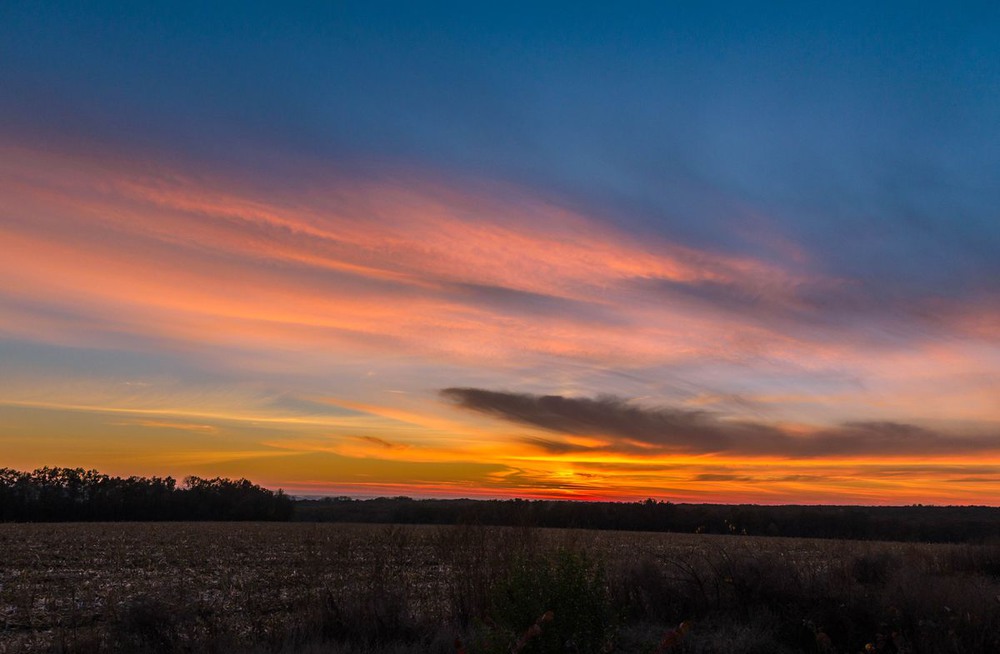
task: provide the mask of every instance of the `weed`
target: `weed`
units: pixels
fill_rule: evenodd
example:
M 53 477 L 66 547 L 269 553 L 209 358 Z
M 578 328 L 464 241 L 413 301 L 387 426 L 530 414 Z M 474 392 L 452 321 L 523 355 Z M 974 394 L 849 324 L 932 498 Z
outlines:
M 605 568 L 601 561 L 585 551 L 561 548 L 541 555 L 519 557 L 512 562 L 507 572 L 497 583 L 492 602 L 492 621 L 487 624 L 489 634 L 484 644 L 486 651 L 523 651 L 527 653 L 562 652 L 600 652 L 613 635 L 616 619 L 607 588 Z M 512 648 L 497 650 L 498 643 L 502 646 L 511 641 L 515 644 Z

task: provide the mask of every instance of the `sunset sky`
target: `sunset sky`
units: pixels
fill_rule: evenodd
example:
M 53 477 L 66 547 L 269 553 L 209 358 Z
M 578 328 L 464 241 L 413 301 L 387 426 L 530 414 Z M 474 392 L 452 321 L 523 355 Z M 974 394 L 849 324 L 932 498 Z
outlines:
M 80 466 L 115 474 L 243 477 L 296 494 L 657 499 L 690 502 L 1000 505 L 1000 5 L 965 3 L 576 3 L 62 3 L 0 3 L 0 467 Z

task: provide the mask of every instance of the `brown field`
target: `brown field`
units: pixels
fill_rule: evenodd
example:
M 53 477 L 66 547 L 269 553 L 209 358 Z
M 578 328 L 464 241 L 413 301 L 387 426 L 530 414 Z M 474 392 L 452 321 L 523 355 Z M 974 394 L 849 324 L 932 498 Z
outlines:
M 521 651 L 714 652 L 1000 652 L 1000 549 L 994 546 L 897 544 L 752 537 L 502 528 L 391 526 L 291 523 L 117 523 L 113 524 L 0 524 L 0 652 L 456 652 L 456 636 L 467 652 L 509 652 L 534 619 L 522 617 L 553 610 L 556 616 Z M 577 635 L 580 625 L 597 625 L 598 632 Z M 688 620 L 687 633 L 669 631 Z

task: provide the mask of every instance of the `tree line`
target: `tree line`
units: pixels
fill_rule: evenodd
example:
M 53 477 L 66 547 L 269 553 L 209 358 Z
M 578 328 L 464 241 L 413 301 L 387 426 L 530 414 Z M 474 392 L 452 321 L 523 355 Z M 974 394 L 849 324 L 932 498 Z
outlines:
M 924 542 L 980 542 L 1000 540 L 1000 508 L 981 506 L 855 506 L 678 504 L 650 499 L 637 502 L 589 502 L 542 500 L 443 500 L 437 499 L 417 500 L 405 497 L 358 499 L 341 497 L 296 501 L 295 520 L 306 521 L 447 524 L 467 524 L 696 533 Z
M 1000 508 L 980 506 L 785 506 L 682 504 L 650 499 L 637 502 L 586 502 L 512 499 L 508 500 L 433 499 L 415 500 L 408 497 L 293 499 L 281 492 L 265 489 L 244 479 L 186 477 L 181 485 L 172 477 L 117 477 L 81 468 L 42 467 L 29 473 L 0 467 L 0 522 L 95 521 L 253 520 L 419 524 L 462 524 L 803 537 L 934 542 L 971 542 L 1000 541 Z
M 116 521 L 231 520 L 289 520 L 294 510 L 293 501 L 281 491 L 271 491 L 243 479 L 186 477 L 180 486 L 173 477 L 117 477 L 81 468 L 44 467 L 28 472 L 0 467 L 0 522 Z

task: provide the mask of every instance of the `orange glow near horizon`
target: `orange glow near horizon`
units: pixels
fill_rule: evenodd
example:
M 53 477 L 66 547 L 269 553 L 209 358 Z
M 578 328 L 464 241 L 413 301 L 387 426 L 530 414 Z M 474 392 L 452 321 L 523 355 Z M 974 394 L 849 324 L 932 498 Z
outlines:
M 910 332 L 825 325 L 814 317 L 824 298 L 853 291 L 854 281 L 829 277 L 799 248 L 776 236 L 790 260 L 776 263 L 631 233 L 612 222 L 535 197 L 523 189 L 395 171 L 377 179 L 351 179 L 310 171 L 310 182 L 278 191 L 225 175 L 197 175 L 109 155 L 59 154 L 9 144 L 0 146 L 0 346 L 5 360 L 0 377 L 0 466 L 31 468 L 46 465 L 94 467 L 113 474 L 242 476 L 298 494 L 506 497 L 763 503 L 1000 504 L 1000 424 L 1000 300 L 988 297 L 975 306 L 947 305 L 932 297 L 936 317 Z M 515 399 L 622 397 L 621 418 L 525 415 L 520 408 L 458 406 L 438 393 L 453 386 L 503 391 Z M 646 426 L 677 420 L 693 432 L 690 442 L 662 441 Z M 772 443 L 794 443 L 821 438 L 826 449 L 774 452 Z M 867 449 L 866 428 L 889 444 Z M 836 449 L 839 437 L 861 444 L 857 451 Z M 714 450 L 697 438 L 718 433 L 721 445 Z

